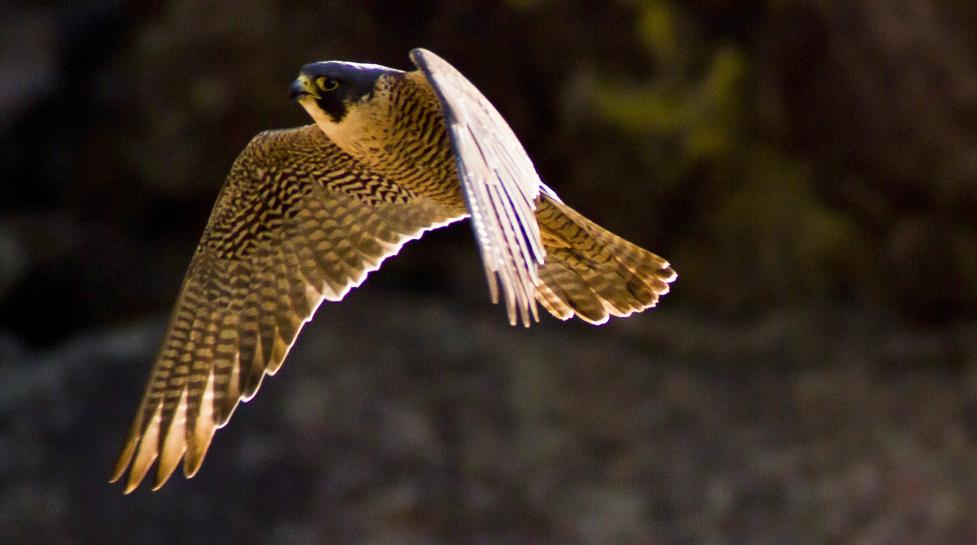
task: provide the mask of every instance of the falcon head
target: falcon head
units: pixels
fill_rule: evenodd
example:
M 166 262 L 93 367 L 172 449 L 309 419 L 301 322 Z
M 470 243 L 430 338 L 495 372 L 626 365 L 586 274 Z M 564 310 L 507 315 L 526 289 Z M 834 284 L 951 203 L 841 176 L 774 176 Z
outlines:
M 302 106 L 325 133 L 332 137 L 347 121 L 371 102 L 382 76 L 402 74 L 401 71 L 379 65 L 337 61 L 327 61 L 307 64 L 301 68 L 298 78 L 291 85 L 289 95 Z

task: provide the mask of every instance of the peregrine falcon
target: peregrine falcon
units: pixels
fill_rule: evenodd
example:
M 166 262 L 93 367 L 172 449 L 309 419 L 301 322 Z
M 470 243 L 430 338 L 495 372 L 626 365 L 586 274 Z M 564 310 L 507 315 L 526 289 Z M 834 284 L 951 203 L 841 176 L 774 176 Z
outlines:
M 191 478 L 199 469 L 216 429 L 225 425 L 239 402 L 253 398 L 264 377 L 277 372 L 300 330 L 323 300 L 338 301 L 406 243 L 427 231 L 470 217 L 493 302 L 504 301 L 510 323 L 527 325 L 539 319 L 537 303 L 562 321 L 576 316 L 595 325 L 654 306 L 677 276 L 667 261 L 607 231 L 566 205 L 542 182 L 517 137 L 489 101 L 451 65 L 430 51 L 415 48 L 409 55 L 418 70 L 406 72 L 374 64 L 332 61 L 304 65 L 289 92 L 315 122 L 303 127 L 263 132 L 254 137 L 233 163 L 187 271 L 142 400 L 111 479 L 115 483 L 129 470 L 125 492 L 135 489 L 158 458 L 154 490 L 165 484 L 182 459 L 184 475 Z

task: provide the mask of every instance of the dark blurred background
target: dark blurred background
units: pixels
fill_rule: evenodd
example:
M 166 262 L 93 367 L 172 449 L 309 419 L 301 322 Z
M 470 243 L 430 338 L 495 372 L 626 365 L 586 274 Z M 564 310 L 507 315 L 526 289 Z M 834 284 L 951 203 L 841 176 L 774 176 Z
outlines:
M 961 0 L 561 2 L 548 0 L 367 2 L 176 1 L 143 4 L 106 0 L 0 6 L 0 543 L 201 543 L 868 544 L 977 543 L 977 4 Z M 407 52 L 418 45 L 442 54 L 485 92 L 518 133 L 546 182 L 589 218 L 673 261 L 680 278 L 658 309 L 597 328 L 549 319 L 529 330 L 508 327 L 503 310 L 490 304 L 469 226 L 456 225 L 411 244 L 340 305 L 325 305 L 300 338 L 282 372 L 218 434 L 199 477 L 126 497 L 105 482 L 139 399 L 178 285 L 228 167 L 252 135 L 265 129 L 309 122 L 285 94 L 300 65 L 314 60 L 343 59 L 409 68 Z

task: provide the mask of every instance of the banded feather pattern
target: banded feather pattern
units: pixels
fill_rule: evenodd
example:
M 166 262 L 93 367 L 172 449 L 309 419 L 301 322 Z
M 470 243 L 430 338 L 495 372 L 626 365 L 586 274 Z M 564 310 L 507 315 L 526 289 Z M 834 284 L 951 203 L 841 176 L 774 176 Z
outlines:
M 544 194 L 539 198 L 536 214 L 547 256 L 539 271 L 541 282 L 536 287 L 536 299 L 553 315 L 563 320 L 576 316 L 590 323 L 599 324 L 606 322 L 611 315 L 625 317 L 656 305 L 660 297 L 668 293 L 670 284 L 677 275 L 666 260 L 617 236 L 594 223 L 563 203 Z
M 470 216 L 493 302 L 504 300 L 510 323 L 528 325 L 539 318 L 536 303 L 561 320 L 578 317 L 595 325 L 653 307 L 677 276 L 667 261 L 605 230 L 565 204 L 540 179 L 521 144 L 493 105 L 450 64 L 427 50 L 414 49 L 410 56 L 419 69 L 409 73 L 378 66 L 330 61 L 306 66 L 329 74 L 301 74 L 292 87 L 316 125 L 264 132 L 253 138 L 233 164 L 191 260 L 141 402 L 111 480 L 125 479 L 125 493 L 135 490 L 158 460 L 153 488 L 162 486 L 181 463 L 187 478 L 198 472 L 216 430 L 228 422 L 237 405 L 254 397 L 264 377 L 278 371 L 303 326 L 323 301 L 339 301 L 406 243 L 430 230 Z M 339 94 L 320 96 L 312 81 L 349 81 L 328 88 Z
M 239 402 L 253 397 L 265 375 L 276 373 L 301 328 L 323 300 L 338 301 L 405 243 L 426 231 L 462 218 L 426 197 L 416 195 L 359 166 L 358 162 L 337 148 L 315 125 L 295 129 L 262 133 L 253 139 L 232 167 L 186 275 L 146 391 L 111 480 L 119 480 L 129 467 L 126 493 L 140 484 L 155 460 L 159 459 L 154 489 L 164 484 L 183 458 L 185 476 L 197 473 L 215 430 L 226 423 Z

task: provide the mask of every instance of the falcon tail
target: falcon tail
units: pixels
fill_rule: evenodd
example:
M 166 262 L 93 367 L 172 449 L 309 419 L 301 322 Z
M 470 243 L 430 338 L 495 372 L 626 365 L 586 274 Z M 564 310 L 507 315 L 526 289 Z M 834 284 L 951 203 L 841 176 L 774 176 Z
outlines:
M 541 282 L 537 287 L 536 299 L 553 315 L 563 320 L 576 316 L 590 323 L 599 324 L 607 322 L 609 315 L 624 316 L 655 306 L 659 298 L 669 292 L 669 284 L 677 277 L 668 262 L 660 257 L 631 243 L 599 226 L 561 202 L 542 193 L 535 212 L 546 253 L 545 262 L 538 270 Z

